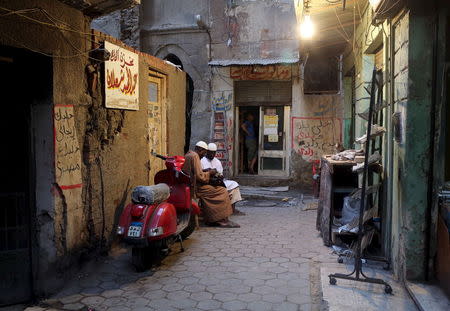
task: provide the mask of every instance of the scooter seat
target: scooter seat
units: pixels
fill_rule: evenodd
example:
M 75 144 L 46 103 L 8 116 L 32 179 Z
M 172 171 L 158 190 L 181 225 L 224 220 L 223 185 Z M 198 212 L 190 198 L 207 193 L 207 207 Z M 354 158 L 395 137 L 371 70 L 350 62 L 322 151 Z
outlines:
M 150 186 L 138 186 L 133 189 L 131 197 L 134 204 L 158 204 L 168 199 L 170 195 L 170 189 L 168 185 L 163 183 L 158 184 Z

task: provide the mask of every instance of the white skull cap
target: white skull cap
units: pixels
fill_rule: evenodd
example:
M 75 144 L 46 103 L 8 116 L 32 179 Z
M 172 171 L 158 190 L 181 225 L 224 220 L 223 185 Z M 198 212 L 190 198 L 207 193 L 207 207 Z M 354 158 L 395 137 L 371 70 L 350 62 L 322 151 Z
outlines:
M 208 145 L 203 141 L 198 141 L 196 144 L 197 147 L 204 148 L 202 149 L 208 150 Z
M 211 151 L 217 151 L 217 145 L 214 143 L 209 143 L 208 146 L 208 150 Z

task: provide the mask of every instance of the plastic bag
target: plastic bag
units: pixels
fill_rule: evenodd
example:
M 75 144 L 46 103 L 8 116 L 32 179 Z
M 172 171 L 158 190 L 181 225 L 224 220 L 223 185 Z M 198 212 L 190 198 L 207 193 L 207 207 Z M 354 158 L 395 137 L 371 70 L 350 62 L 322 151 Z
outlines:
M 340 219 L 341 224 L 348 224 L 352 222 L 355 218 L 359 217 L 360 209 L 360 199 L 358 198 L 354 198 L 350 196 L 346 196 L 348 197 L 344 197 L 344 202 L 342 212 L 342 216 Z

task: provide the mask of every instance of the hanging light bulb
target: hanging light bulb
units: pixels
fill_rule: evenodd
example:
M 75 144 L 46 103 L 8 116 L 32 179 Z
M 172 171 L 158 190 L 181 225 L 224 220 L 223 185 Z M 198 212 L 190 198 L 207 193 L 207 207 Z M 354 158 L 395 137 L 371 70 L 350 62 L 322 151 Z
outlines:
M 311 19 L 310 15 L 305 15 L 303 21 L 300 25 L 299 28 L 299 32 L 301 37 L 306 39 L 310 39 L 313 35 L 314 33 L 314 26 L 311 20 Z
M 382 0 L 369 0 L 370 3 L 372 7 L 376 8 L 379 4 L 381 1 Z

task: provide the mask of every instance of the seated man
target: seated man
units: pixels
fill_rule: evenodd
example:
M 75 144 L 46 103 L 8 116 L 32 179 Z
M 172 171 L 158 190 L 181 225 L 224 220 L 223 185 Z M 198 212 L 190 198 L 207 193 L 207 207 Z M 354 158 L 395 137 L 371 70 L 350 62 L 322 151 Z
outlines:
M 220 175 L 223 175 L 223 167 L 220 160 L 215 157 L 217 149 L 217 145 L 211 142 L 208 146 L 208 150 L 206 156 L 201 159 L 202 167 L 204 171 L 215 169 Z M 242 199 L 239 188 L 239 184 L 235 181 L 229 180 L 224 180 L 224 183 L 229 193 L 234 215 L 246 215 L 242 212 L 235 208 L 235 203 L 243 200 Z
M 205 142 L 199 141 L 196 145 L 194 151 L 189 151 L 185 156 L 185 163 L 183 167 L 183 172 L 189 175 L 191 179 L 191 193 L 193 197 L 201 199 L 204 204 L 203 214 L 206 224 L 227 228 L 237 228 L 241 226 L 229 220 L 228 218 L 232 213 L 232 208 L 227 190 L 224 187 L 208 185 L 210 177 L 214 175 L 218 172 L 214 170 L 203 172 L 200 160 L 206 154 L 208 146 Z

